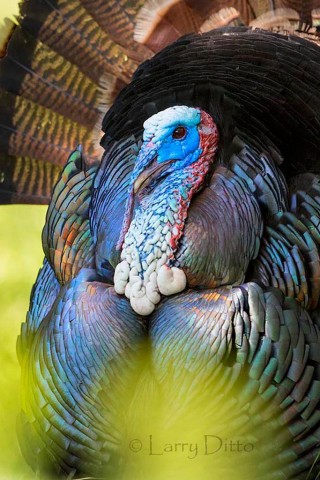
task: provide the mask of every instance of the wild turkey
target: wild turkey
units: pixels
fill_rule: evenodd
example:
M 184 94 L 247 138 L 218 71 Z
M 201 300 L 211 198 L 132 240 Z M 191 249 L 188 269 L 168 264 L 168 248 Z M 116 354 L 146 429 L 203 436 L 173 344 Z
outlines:
M 136 455 L 127 453 L 130 442 L 156 424 L 171 438 L 177 434 L 223 438 L 227 431 L 253 445 L 256 454 L 235 459 L 210 457 L 195 470 L 178 462 L 157 464 L 162 478 L 211 478 L 219 474 L 224 478 L 234 478 L 235 467 L 239 478 L 317 478 L 320 437 L 319 244 L 320 187 L 319 183 L 320 47 L 297 36 L 284 36 L 239 25 L 266 11 L 269 2 L 159 2 L 102 2 L 98 0 L 27 0 L 22 3 L 19 27 L 14 30 L 0 65 L 1 105 L 1 202 L 48 203 L 56 179 L 43 233 L 45 259 L 32 293 L 30 308 L 17 345 L 22 368 L 23 398 L 18 432 L 24 456 L 35 471 L 67 477 L 150 478 L 150 464 L 139 463 Z M 239 24 L 205 33 L 186 35 L 151 58 L 153 53 L 182 33 L 231 22 Z M 121 88 L 117 98 L 104 117 L 101 162 L 95 126 L 106 106 Z M 143 25 L 153 4 L 154 28 L 144 31 Z M 67 153 L 81 143 L 71 155 L 61 172 Z M 145 43 L 139 45 L 131 40 L 136 22 L 135 38 Z M 126 86 L 138 63 L 145 59 Z M 110 86 L 109 98 L 102 92 Z

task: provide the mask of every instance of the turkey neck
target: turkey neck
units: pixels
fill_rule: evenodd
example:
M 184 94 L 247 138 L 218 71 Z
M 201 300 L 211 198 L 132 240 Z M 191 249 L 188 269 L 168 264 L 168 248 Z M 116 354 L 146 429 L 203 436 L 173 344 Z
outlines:
M 141 313 L 139 307 L 135 307 L 136 298 L 146 297 L 145 301 L 156 305 L 160 300 L 160 294 L 169 295 L 183 290 L 186 286 L 186 277 L 183 271 L 174 266 L 175 254 L 179 247 L 179 240 L 183 234 L 186 219 L 192 197 L 201 189 L 210 166 L 210 161 L 205 157 L 201 157 L 195 163 L 181 170 L 175 171 L 168 175 L 151 193 L 142 192 L 139 199 L 140 205 L 134 210 L 134 215 L 124 239 L 121 255 L 121 262 L 115 271 L 115 288 L 118 293 L 125 293 L 137 313 Z M 147 310 L 141 314 L 147 314 L 152 312 L 150 304 Z
M 188 210 L 192 198 L 200 189 L 209 168 L 209 162 L 204 162 L 199 160 L 194 164 L 184 169 L 173 173 L 166 178 L 154 191 L 148 195 L 143 195 L 140 200 L 140 205 L 136 210 L 128 231 L 125 237 L 121 258 L 125 258 L 128 246 L 133 245 L 138 249 L 142 263 L 151 252 L 159 258 L 162 257 L 164 252 L 167 252 L 166 262 L 174 260 L 174 254 L 178 247 L 178 243 L 183 233 Z

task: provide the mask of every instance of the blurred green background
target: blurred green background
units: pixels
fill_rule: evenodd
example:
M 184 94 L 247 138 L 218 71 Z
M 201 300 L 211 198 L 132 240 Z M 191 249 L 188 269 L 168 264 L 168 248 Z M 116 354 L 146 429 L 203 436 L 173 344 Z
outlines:
M 38 271 L 42 263 L 43 255 L 41 243 L 41 232 L 43 225 L 46 211 L 46 207 L 14 205 L 16 206 L 0 206 L 0 301 L 1 309 L 0 358 L 1 362 L 0 393 L 0 479 L 26 479 L 29 470 L 20 454 L 16 436 L 16 419 L 20 404 L 19 393 L 20 370 L 16 354 L 16 339 L 20 329 L 20 325 L 25 319 L 26 312 L 28 308 L 30 292 Z
M 16 339 L 20 329 L 20 324 L 24 321 L 29 302 L 30 291 L 42 262 L 43 255 L 41 243 L 41 232 L 44 222 L 46 207 L 14 205 L 16 206 L 0 206 L 0 297 L 1 313 L 0 320 L 1 324 L 0 337 L 0 363 L 1 367 L 0 386 L 0 479 L 19 479 L 34 478 L 29 469 L 21 456 L 16 437 L 16 419 L 19 408 L 19 392 L 20 370 L 16 355 Z M 18 13 L 17 6 L 18 1 L 10 0 L 0 2 L 0 43 L 3 39 L 8 29 L 8 17 L 13 19 L 13 15 Z

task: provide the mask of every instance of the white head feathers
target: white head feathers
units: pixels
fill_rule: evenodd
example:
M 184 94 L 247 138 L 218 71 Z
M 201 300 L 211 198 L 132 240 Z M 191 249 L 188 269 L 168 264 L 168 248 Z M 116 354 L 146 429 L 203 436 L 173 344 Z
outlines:
M 188 126 L 198 125 L 201 120 L 201 115 L 199 109 L 183 105 L 181 106 L 176 106 L 170 107 L 154 115 L 146 120 L 143 125 L 144 129 L 143 140 L 147 141 L 151 140 L 155 143 L 168 135 L 168 133 L 176 127 L 181 124 Z

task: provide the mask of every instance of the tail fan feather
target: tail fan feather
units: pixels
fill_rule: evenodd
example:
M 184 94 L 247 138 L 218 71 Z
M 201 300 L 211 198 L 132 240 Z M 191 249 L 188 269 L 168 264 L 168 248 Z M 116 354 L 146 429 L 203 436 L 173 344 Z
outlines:
M 280 26 L 284 27 L 288 26 L 290 27 L 293 22 L 297 23 L 299 20 L 299 15 L 297 11 L 292 9 L 286 8 L 281 8 L 271 11 L 267 12 L 263 14 L 249 24 L 254 28 L 271 29 L 271 30 Z
M 125 51 L 118 45 L 113 42 L 81 5 L 78 0 L 56 0 L 55 8 L 46 0 L 24 0 L 21 9 L 21 26 L 33 34 L 37 33 L 37 38 L 68 60 L 75 64 L 94 81 L 98 83 L 104 72 L 108 71 L 118 76 L 128 82 L 137 65 L 128 58 Z M 40 8 L 40 16 L 38 10 Z
M 239 11 L 242 19 L 246 24 L 252 20 L 252 19 L 266 11 L 270 10 L 271 6 L 270 0 L 218 0 L 214 1 L 206 0 L 185 0 L 188 5 L 192 8 L 195 8 L 200 15 L 205 20 L 211 15 L 218 12 L 220 10 L 226 8 L 234 8 Z
M 320 46 L 320 39 L 319 34 L 316 28 L 312 28 L 311 24 L 318 20 L 317 15 L 318 10 L 313 10 L 311 23 L 305 23 L 301 21 L 301 15 L 299 11 L 292 8 L 283 7 L 264 13 L 251 22 L 250 25 L 253 28 L 258 28 L 273 31 L 277 33 L 288 35 L 294 35 L 303 38 Z
M 231 0 L 219 0 L 215 2 L 207 0 L 195 1 L 197 0 L 147 0 L 137 15 L 136 20 L 136 26 L 134 32 L 134 38 L 154 52 L 158 51 L 183 35 L 191 32 L 206 31 L 213 28 L 217 28 L 226 26 L 239 17 L 244 23 L 248 23 L 257 17 L 258 14 L 263 12 L 268 9 L 265 1 Z
M 91 143 L 91 132 L 84 127 L 72 121 L 67 118 L 22 97 L 0 90 L 0 100 L 3 107 L 0 113 L 0 151 L 8 151 L 9 155 L 25 156 L 29 156 L 33 158 L 50 162 L 57 165 L 63 165 L 65 162 L 65 157 L 76 144 L 82 139 L 90 155 L 94 154 L 94 149 Z M 11 118 L 11 122 L 7 121 Z
M 0 84 L 1 88 L 39 104 L 89 128 L 93 128 L 97 120 L 98 111 L 97 106 L 98 89 L 96 85 L 74 65 L 43 44 L 24 32 L 21 28 L 17 27 L 12 37 L 6 56 L 0 63 Z
M 142 0 L 110 0 L 107 2 L 104 0 L 81 0 L 82 4 L 100 26 L 104 32 L 107 32 L 114 41 L 126 49 L 127 55 L 140 63 L 152 55 L 152 52 L 144 46 L 137 43 L 133 42 L 133 36 L 136 19 L 138 12 L 145 2 Z
M 1 167 L 0 200 L 4 203 L 47 203 L 61 168 L 69 154 L 78 143 L 82 143 L 86 151 L 94 161 L 100 158 L 101 151 L 96 140 L 96 125 L 99 120 L 104 88 L 99 85 L 99 80 L 108 73 L 126 84 L 135 66 L 106 35 L 77 1 L 67 2 L 60 0 L 52 2 L 45 0 L 25 0 L 20 7 L 19 26 L 15 28 L 7 48 L 7 53 L 0 63 L 0 143 Z M 108 57 L 108 48 L 113 55 Z
M 186 0 L 186 3 L 191 7 L 196 9 L 204 20 L 205 20 L 211 15 L 218 12 L 220 10 L 225 8 L 232 7 L 239 11 L 242 19 L 246 24 L 255 18 L 258 10 L 262 8 L 268 10 L 269 8 L 266 4 L 265 0 L 219 0 L 214 2 L 206 0 Z
M 221 28 L 225 26 L 235 24 L 233 23 L 240 18 L 240 14 L 233 6 L 228 8 L 223 8 L 217 13 L 212 14 L 201 26 L 200 31 L 205 32 L 209 31 L 215 28 Z
M 17 157 L 1 155 L 0 160 L 0 204 L 25 203 L 48 204 L 51 197 L 53 185 L 57 182 L 60 174 L 61 168 L 58 166 L 48 162 L 42 162 L 26 157 Z
M 182 35 L 190 32 L 194 32 L 199 30 L 202 23 L 202 19 L 193 8 L 186 4 L 185 0 L 147 0 L 145 4 L 140 11 L 137 17 L 134 39 L 145 45 L 153 51 L 156 52 L 171 43 Z
M 312 10 L 320 7 L 320 0 L 275 0 L 276 7 L 283 7 L 290 8 L 295 10 L 299 13 L 300 19 L 300 29 L 304 26 L 305 30 L 312 26 Z
M 316 8 L 312 10 L 312 19 L 318 21 L 320 20 L 320 8 L 317 8 Z M 318 3 L 320 4 L 320 2 Z M 318 6 L 320 7 L 320 5 Z

